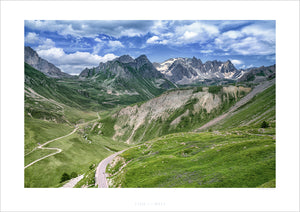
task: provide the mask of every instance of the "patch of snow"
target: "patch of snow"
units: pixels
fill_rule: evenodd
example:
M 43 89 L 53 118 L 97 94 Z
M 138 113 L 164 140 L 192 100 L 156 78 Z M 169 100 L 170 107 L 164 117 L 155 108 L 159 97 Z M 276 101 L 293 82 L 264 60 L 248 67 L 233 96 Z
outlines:
M 233 77 L 234 73 L 235 72 L 227 72 L 229 73 L 224 73 L 224 78 L 227 79 L 231 79 Z

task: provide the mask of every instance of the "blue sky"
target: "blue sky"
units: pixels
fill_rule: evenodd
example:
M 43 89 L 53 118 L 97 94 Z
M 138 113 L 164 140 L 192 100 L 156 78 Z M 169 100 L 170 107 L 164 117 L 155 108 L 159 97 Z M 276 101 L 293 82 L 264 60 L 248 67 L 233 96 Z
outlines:
M 106 62 L 124 54 L 128 54 L 134 58 L 145 53 L 151 62 L 162 62 L 170 58 L 179 57 L 195 57 L 199 58 L 204 62 L 208 60 L 218 60 L 222 61 L 231 60 L 237 68 L 245 68 L 261 66 L 275 65 L 275 21 L 263 20 L 228 20 L 222 21 L 214 20 L 210 21 L 206 20 L 138 20 L 90 21 L 76 20 L 72 21 L 52 20 L 26 20 L 24 38 L 26 46 L 30 46 L 37 51 L 40 56 L 57 66 L 63 71 L 72 74 L 78 74 L 86 67 L 95 67 L 101 62 Z

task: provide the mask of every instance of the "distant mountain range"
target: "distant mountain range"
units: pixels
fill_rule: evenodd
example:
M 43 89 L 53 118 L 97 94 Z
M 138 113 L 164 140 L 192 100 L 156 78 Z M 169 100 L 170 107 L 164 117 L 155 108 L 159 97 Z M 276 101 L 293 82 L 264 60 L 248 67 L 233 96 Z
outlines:
M 107 87 L 124 89 L 130 93 L 132 91 L 132 87 L 141 86 L 140 92 L 150 97 L 157 93 L 154 89 L 167 89 L 181 85 L 198 84 L 210 80 L 214 83 L 229 80 L 240 81 L 256 81 L 258 82 L 266 78 L 270 78 L 275 75 L 275 65 L 266 67 L 244 69 L 237 70 L 230 60 L 223 62 L 215 60 L 203 62 L 195 57 L 191 58 L 172 58 L 160 63 L 150 62 L 146 55 L 141 55 L 135 59 L 126 54 L 110 61 L 103 63 L 102 61 L 97 67 L 84 69 L 79 75 L 79 79 L 92 78 L 97 79 L 98 82 L 104 82 Z M 72 77 L 71 75 L 63 72 L 53 64 L 40 57 L 31 47 L 25 47 L 25 62 L 48 76 L 55 78 Z M 149 90 L 149 89 L 155 92 L 142 92 L 142 90 Z M 143 88 L 146 86 L 150 87 L 147 89 Z
M 127 55 L 125 55 L 112 60 L 105 63 L 100 63 L 98 67 L 87 69 L 89 68 L 84 69 L 79 75 L 79 79 L 84 80 L 92 80 L 98 82 L 99 86 L 100 86 L 109 93 L 120 93 L 132 95 L 139 95 L 147 99 L 152 98 L 157 95 L 168 89 L 177 87 L 176 85 L 167 79 L 163 74 L 158 71 L 148 59 L 145 55 L 141 55 L 139 58 L 134 59 Z
M 231 62 L 230 60 L 224 62 L 213 60 L 215 61 L 208 61 L 204 63 L 199 59 L 194 57 L 192 58 L 172 58 L 161 63 L 154 63 L 155 68 L 162 73 L 171 81 L 177 84 L 193 84 L 202 81 L 206 79 L 230 79 L 235 80 L 242 76 L 244 72 L 241 70 L 237 70 Z

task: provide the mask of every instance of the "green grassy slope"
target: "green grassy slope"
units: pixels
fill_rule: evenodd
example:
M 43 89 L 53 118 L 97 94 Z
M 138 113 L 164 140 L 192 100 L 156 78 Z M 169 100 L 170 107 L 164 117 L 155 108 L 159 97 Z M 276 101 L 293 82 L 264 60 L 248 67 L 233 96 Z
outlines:
M 111 177 L 112 187 L 231 187 L 275 187 L 275 133 L 275 86 L 273 86 L 258 95 L 250 102 L 228 117 L 223 122 L 209 130 L 209 132 L 195 133 L 180 133 L 167 135 L 147 142 L 139 146 L 126 151 L 118 157 L 118 162 L 113 166 L 108 167 L 107 172 L 114 176 Z M 261 123 L 265 119 L 271 126 L 267 128 L 261 128 Z M 121 170 L 119 168 L 125 165 Z
M 158 79 L 154 78 L 144 78 L 141 73 L 143 67 L 138 70 L 129 65 L 114 61 L 109 68 L 95 73 L 95 69 L 90 69 L 87 77 L 80 77 L 76 78 L 59 80 L 58 83 L 62 85 L 77 91 L 92 101 L 96 102 L 101 109 L 109 108 L 113 108 L 119 105 L 127 105 L 138 102 L 148 100 L 164 92 L 169 88 L 175 88 L 175 85 L 166 79 L 160 79 L 161 85 Z M 120 71 L 118 74 L 109 69 L 115 69 L 119 67 Z
M 262 121 L 266 121 L 272 125 L 274 131 L 275 129 L 276 111 L 276 104 L 275 106 L 276 98 L 276 84 L 267 89 L 263 92 L 257 95 L 251 100 L 237 111 L 220 122 L 211 128 L 215 130 L 220 129 L 224 130 L 237 127 L 250 128 L 248 129 L 259 127 Z M 275 131 L 272 132 L 275 133 Z
M 62 149 L 62 152 L 40 161 L 25 169 L 25 187 L 38 187 L 36 188 L 53 187 L 62 186 L 60 180 L 63 173 L 69 173 L 75 172 L 78 174 L 83 174 L 90 171 L 89 167 L 93 164 L 98 164 L 103 159 L 113 153 L 113 150 L 118 151 L 127 147 L 126 144 L 114 141 L 108 138 L 101 136 L 91 136 L 87 139 L 85 139 L 85 134 L 82 130 L 70 136 L 56 141 L 55 141 L 45 146 L 46 147 L 53 147 Z M 29 163 L 31 161 L 38 159 L 41 155 L 34 152 L 25 157 L 25 162 Z
M 115 122 L 117 127 L 119 127 L 123 133 L 119 133 L 118 139 L 125 141 L 131 137 L 131 142 L 136 143 L 146 141 L 167 134 L 179 132 L 187 132 L 196 129 L 214 118 L 225 112 L 241 98 L 246 95 L 246 91 L 241 91 L 233 86 L 236 90 L 233 92 L 229 92 L 225 91 L 227 87 L 219 86 L 209 86 L 211 87 L 206 87 L 204 92 L 203 87 L 187 88 L 183 88 L 166 92 L 160 96 L 156 97 L 156 98 L 140 104 L 131 105 L 131 112 L 120 112 L 121 115 L 116 114 L 113 119 L 109 123 Z M 164 104 L 159 105 L 157 102 L 177 101 L 177 98 L 182 98 L 183 95 L 190 96 L 189 99 L 176 109 L 172 109 L 172 107 L 166 109 Z M 146 112 L 147 114 L 142 124 L 136 128 L 132 123 L 132 119 L 137 120 L 136 122 L 140 121 L 139 117 L 143 117 Z M 161 111 L 153 119 L 152 114 L 157 111 Z M 110 131 L 114 131 L 114 126 L 110 126 Z M 211 108 L 208 112 L 207 108 Z M 105 127 L 107 123 L 103 123 Z
M 25 154 L 29 153 L 33 149 L 38 146 L 38 143 L 42 144 L 48 141 L 67 134 L 73 131 L 73 127 L 66 124 L 61 124 L 53 122 L 45 121 L 33 118 L 25 118 L 25 141 L 24 148 Z
M 233 132 L 218 134 L 206 132 L 208 133 L 184 133 L 172 134 L 146 143 L 138 147 L 128 150 L 121 155 L 122 159 L 115 165 L 120 168 L 123 164 L 128 163 L 123 170 L 119 172 L 119 168 L 108 167 L 108 171 L 111 175 L 116 174 L 115 176 L 111 177 L 113 181 L 113 187 L 151 187 L 244 187 L 257 187 L 271 180 L 275 179 L 275 142 L 271 136 L 258 136 L 240 132 L 238 135 Z
M 86 109 L 91 107 L 94 103 L 89 99 L 74 89 L 72 89 L 64 85 L 57 83 L 57 79 L 55 79 L 48 77 L 41 72 L 35 69 L 26 63 L 25 64 L 25 86 L 32 88 L 36 92 L 46 98 L 51 99 L 63 104 L 80 109 Z

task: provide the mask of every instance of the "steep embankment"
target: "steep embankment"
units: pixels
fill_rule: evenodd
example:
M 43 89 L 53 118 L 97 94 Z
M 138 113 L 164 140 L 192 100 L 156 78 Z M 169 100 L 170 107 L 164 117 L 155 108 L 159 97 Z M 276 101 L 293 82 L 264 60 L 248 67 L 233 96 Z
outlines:
M 153 140 L 148 141 L 138 147 L 127 150 L 112 161 L 107 170 L 109 174 L 109 185 L 112 187 L 275 187 L 275 107 L 275 84 L 256 95 L 243 106 L 236 108 L 235 112 L 230 114 L 223 119 L 221 123 L 213 128 L 220 130 L 216 131 L 197 133 L 180 133 L 167 135 Z M 262 121 L 267 121 L 270 126 L 266 128 L 261 127 Z
M 115 132 L 113 138 L 117 140 L 122 140 L 128 143 L 143 141 L 162 135 L 176 132 L 187 131 L 198 127 L 225 111 L 247 93 L 251 90 L 250 88 L 231 86 L 226 87 L 218 86 L 213 86 L 211 87 L 200 87 L 192 89 L 184 89 L 166 92 L 160 96 L 150 100 L 142 104 L 138 105 L 129 106 L 121 110 L 113 116 L 114 123 L 113 128 Z
M 229 110 L 229 111 L 201 126 L 197 131 L 200 131 L 208 128 L 217 124 L 222 125 L 224 125 L 219 123 L 224 120 L 226 117 L 231 115 L 238 109 L 250 101 L 253 101 L 254 96 L 262 92 L 271 86 L 275 84 L 275 80 L 265 81 L 258 85 L 248 94 L 239 101 L 232 107 Z M 263 108 L 260 107 L 261 110 L 257 110 L 257 114 L 261 113 L 260 112 L 260 111 L 264 111 L 263 115 L 267 115 L 265 114 L 271 111 L 266 111 L 266 106 L 270 104 L 274 106 L 272 109 L 275 111 L 275 97 L 274 99 L 275 91 L 275 87 L 274 85 L 274 89 L 269 90 L 271 91 L 270 95 L 268 99 L 272 98 L 273 99 L 269 101 L 271 102 L 264 102 L 264 104 L 258 103 L 257 106 L 263 106 Z M 253 118 L 253 113 L 248 113 L 251 114 L 251 118 Z M 249 119 L 250 123 L 254 121 L 255 120 L 250 120 Z M 247 117 L 246 113 L 243 118 Z M 222 127 L 223 129 L 227 129 L 223 126 Z

